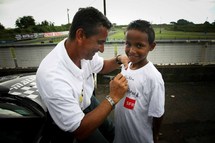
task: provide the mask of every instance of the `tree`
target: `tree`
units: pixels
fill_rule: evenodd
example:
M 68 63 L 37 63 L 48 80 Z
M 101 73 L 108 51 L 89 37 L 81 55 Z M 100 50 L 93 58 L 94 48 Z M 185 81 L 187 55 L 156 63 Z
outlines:
M 177 23 L 173 21 L 169 23 L 172 25 L 175 25 Z
M 45 20 L 41 22 L 41 26 L 54 26 L 54 22 L 49 22 L 46 20 Z
M 5 28 L 0 22 L 0 30 L 4 30 Z
M 15 24 L 16 26 L 17 27 L 21 29 L 28 28 L 32 26 L 35 26 L 35 21 L 33 17 L 31 16 L 22 16 L 24 17 L 20 17 L 17 19 Z
M 210 24 L 207 20 L 206 22 L 205 20 L 204 25 L 210 25 Z
M 179 19 L 177 22 L 178 25 L 182 25 L 195 24 L 184 19 Z
M 44 26 L 49 26 L 49 22 L 46 20 L 45 20 L 41 22 L 41 25 Z

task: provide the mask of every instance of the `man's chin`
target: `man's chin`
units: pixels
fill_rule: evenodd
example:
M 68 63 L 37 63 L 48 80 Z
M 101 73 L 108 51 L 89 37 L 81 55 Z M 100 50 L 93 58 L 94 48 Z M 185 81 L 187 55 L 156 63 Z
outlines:
M 89 56 L 84 59 L 86 60 L 92 60 L 95 54 L 95 53 L 91 55 L 89 55 Z
M 93 58 L 93 56 L 85 58 L 85 60 L 92 60 Z

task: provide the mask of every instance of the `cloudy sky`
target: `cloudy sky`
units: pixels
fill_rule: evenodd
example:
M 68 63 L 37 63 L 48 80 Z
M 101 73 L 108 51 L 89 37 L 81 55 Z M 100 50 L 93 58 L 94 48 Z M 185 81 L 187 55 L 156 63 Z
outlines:
M 180 19 L 184 19 L 196 23 L 203 23 L 207 21 L 211 23 L 215 21 L 215 0 L 106 0 L 106 14 L 110 21 L 119 25 L 126 24 L 133 20 L 138 19 L 144 19 L 149 21 L 154 24 L 166 23 L 168 24 L 173 21 L 176 22 Z M 67 9 L 69 9 L 68 14 L 69 12 L 70 21 L 71 23 L 72 18 L 77 10 L 81 7 L 93 6 L 103 12 L 103 0 L 0 0 L 0 23 L 6 28 L 15 28 L 15 22 L 19 17 L 28 16 L 33 16 L 36 23 L 40 23 L 45 20 L 52 22 L 56 25 L 66 24 L 68 21 L 67 13 Z

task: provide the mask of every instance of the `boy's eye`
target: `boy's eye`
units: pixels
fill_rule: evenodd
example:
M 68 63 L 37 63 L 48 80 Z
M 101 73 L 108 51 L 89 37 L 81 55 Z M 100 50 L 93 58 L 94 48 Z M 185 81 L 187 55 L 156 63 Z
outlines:
M 142 46 L 143 45 L 137 44 L 137 48 L 141 48 Z
M 138 48 L 142 48 L 144 46 L 141 44 L 137 44 L 136 47 Z
M 125 43 L 126 47 L 131 47 L 129 46 L 132 45 L 127 42 Z

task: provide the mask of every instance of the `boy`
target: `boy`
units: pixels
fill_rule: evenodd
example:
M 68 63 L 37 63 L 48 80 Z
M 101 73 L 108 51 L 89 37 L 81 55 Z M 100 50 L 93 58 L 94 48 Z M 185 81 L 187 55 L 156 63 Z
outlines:
M 152 62 L 148 61 L 147 58 L 148 53 L 154 49 L 156 45 L 155 41 L 155 34 L 153 29 L 150 23 L 146 21 L 142 20 L 137 20 L 130 23 L 127 28 L 125 35 L 126 44 L 125 47 L 125 52 L 130 60 L 127 71 L 123 65 L 121 73 L 125 76 L 128 81 L 128 90 L 125 95 L 120 102 L 116 105 L 115 114 L 115 136 L 114 143 L 157 143 L 159 130 L 164 112 L 165 93 L 164 82 L 160 73 L 155 67 Z

